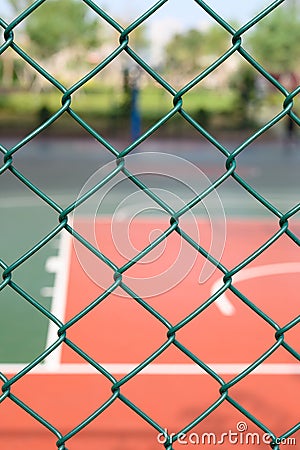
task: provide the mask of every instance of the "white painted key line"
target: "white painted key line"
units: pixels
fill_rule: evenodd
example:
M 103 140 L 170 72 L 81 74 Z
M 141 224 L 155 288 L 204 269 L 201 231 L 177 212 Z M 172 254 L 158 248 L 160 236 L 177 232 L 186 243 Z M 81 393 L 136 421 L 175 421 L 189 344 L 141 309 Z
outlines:
M 248 268 L 243 269 L 235 275 L 233 277 L 233 284 L 243 281 L 255 278 L 283 274 L 296 273 L 300 273 L 300 262 L 286 262 L 284 263 L 277 263 Z M 223 315 L 227 316 L 231 316 L 236 312 L 234 307 L 228 298 L 225 291 L 215 302 L 215 304 Z M 211 290 L 211 295 L 223 286 L 223 280 L 219 279 L 212 285 Z
M 142 375 L 204 375 L 208 373 L 195 364 L 177 364 L 173 363 L 165 364 L 156 364 L 154 363 L 143 369 L 140 373 Z M 77 375 L 100 374 L 93 366 L 86 364 L 81 364 L 63 363 L 56 366 L 43 364 L 37 366 L 29 372 L 32 374 L 36 374 L 40 375 L 44 374 L 63 375 Z M 263 363 L 254 370 L 251 374 L 256 375 L 291 375 L 300 374 L 300 364 L 284 363 Z M 250 366 L 250 363 L 210 363 L 207 365 L 219 375 L 237 375 Z M 112 374 L 126 375 L 136 368 L 138 364 L 128 363 L 102 363 L 102 367 Z M 1 364 L 0 371 L 5 374 L 16 374 L 26 366 L 19 364 Z

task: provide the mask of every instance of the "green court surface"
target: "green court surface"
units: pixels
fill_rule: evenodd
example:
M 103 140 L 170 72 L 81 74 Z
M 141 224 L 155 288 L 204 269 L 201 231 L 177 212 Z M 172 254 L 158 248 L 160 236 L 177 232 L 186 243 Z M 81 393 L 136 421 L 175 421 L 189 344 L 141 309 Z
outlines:
M 1 363 L 27 363 L 39 354 L 45 348 L 48 324 L 48 320 L 11 289 L 6 289 L 2 296 L 1 303 L 0 326 L 1 334 L 0 359 Z M 8 265 L 14 262 L 20 254 L 24 253 L 36 243 L 51 226 L 51 215 L 42 207 L 22 206 L 21 200 L 19 206 L 14 208 L 10 207 L 1 207 L 1 223 L 2 231 L 1 250 L 2 258 Z M 13 280 L 17 283 L 34 298 L 47 308 L 51 308 L 51 292 L 47 288 L 53 286 L 54 274 L 46 270 L 46 260 L 57 253 L 58 240 L 54 240 L 14 271 Z

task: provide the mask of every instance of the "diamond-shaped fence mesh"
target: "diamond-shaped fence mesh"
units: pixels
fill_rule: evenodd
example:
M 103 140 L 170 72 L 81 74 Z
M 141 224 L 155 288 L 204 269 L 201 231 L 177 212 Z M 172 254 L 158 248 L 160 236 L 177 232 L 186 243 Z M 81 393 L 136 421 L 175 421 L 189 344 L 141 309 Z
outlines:
M 3 273 L 0 288 L 2 297 L 9 290 L 13 290 L 23 302 L 27 302 L 51 322 L 57 329 L 57 339 L 23 369 L 10 378 L 1 373 L 2 389 L 0 408 L 8 402 L 14 403 L 57 437 L 57 449 L 62 450 L 67 448 L 69 440 L 98 418 L 116 402 L 122 402 L 159 433 L 164 433 L 164 424 L 158 423 L 124 394 L 124 386 L 168 349 L 173 346 L 219 384 L 218 398 L 204 411 L 200 411 L 194 420 L 171 436 L 165 433 L 165 449 L 171 450 L 182 434 L 190 431 L 209 416 L 222 404 L 227 402 L 263 431 L 270 434 L 270 448 L 279 449 L 281 443 L 300 429 L 300 424 L 293 424 L 280 436 L 276 436 L 259 418 L 252 415 L 242 403 L 237 402 L 231 394 L 231 389 L 244 379 L 279 349 L 288 352 L 295 361 L 299 359 L 299 353 L 285 341 L 285 333 L 299 325 L 300 316 L 295 317 L 283 326 L 279 325 L 235 286 L 233 278 L 258 257 L 285 236 L 295 246 L 299 246 L 299 239 L 289 227 L 290 220 L 300 209 L 299 203 L 287 211 L 281 211 L 245 180 L 237 171 L 237 157 L 258 138 L 288 116 L 299 126 L 300 120 L 293 108 L 295 97 L 300 93 L 300 86 L 290 92 L 243 47 L 243 36 L 269 14 L 270 18 L 274 10 L 282 7 L 283 0 L 277 0 L 239 29 L 235 29 L 202 0 L 194 0 L 197 7 L 204 11 L 231 36 L 232 43 L 226 52 L 178 91 L 131 47 L 131 34 L 159 11 L 169 0 L 159 0 L 126 28 L 122 27 L 115 18 L 90 0 L 83 0 L 84 5 L 91 9 L 101 23 L 106 22 L 119 36 L 119 43 L 110 54 L 88 73 L 70 87 L 57 80 L 15 42 L 14 30 L 44 4 L 46 0 L 37 0 L 25 9 L 8 24 L 2 18 L 0 23 L 4 33 L 4 39 L 0 49 L 0 54 L 11 51 L 61 93 L 61 106 L 45 121 L 11 148 L 0 145 L 3 161 L 0 174 L 10 173 L 32 192 L 57 215 L 57 225 L 11 264 L 1 259 L 0 263 Z M 123 150 L 119 151 L 72 108 L 72 97 L 124 52 L 128 57 L 173 97 L 173 105 L 167 113 Z M 281 110 L 231 152 L 184 109 L 184 97 L 193 87 L 198 86 L 234 54 L 238 54 L 278 91 L 282 94 L 284 99 Z M 222 154 L 227 159 L 222 175 L 179 209 L 175 210 L 137 175 L 130 172 L 126 164 L 128 156 L 173 117 L 179 115 L 202 137 L 212 144 L 214 151 Z M 65 208 L 55 201 L 46 190 L 41 190 L 14 165 L 14 158 L 26 145 L 31 143 L 44 131 L 63 116 L 68 115 L 115 158 L 116 167 L 74 202 Z M 169 227 L 124 265 L 119 266 L 80 234 L 71 220 L 73 213 L 96 192 L 121 172 L 169 216 Z M 62 322 L 14 280 L 14 272 L 63 231 L 68 233 L 111 270 L 111 285 L 96 299 L 66 323 Z M 191 313 L 177 323 L 171 324 L 162 314 L 155 310 L 139 292 L 134 292 L 123 280 L 128 270 L 170 236 L 175 234 L 212 264 L 223 278 L 223 283 L 215 293 L 203 302 Z M 233 180 L 269 211 L 278 227 L 272 236 L 251 254 L 232 268 L 226 267 L 181 228 L 181 219 L 227 179 Z M 118 289 L 130 297 L 165 328 L 165 340 L 151 355 L 123 377 L 118 380 L 101 365 L 68 337 L 68 332 L 75 324 L 80 327 L 80 322 L 88 313 L 92 314 L 104 299 L 109 302 L 110 295 Z M 214 370 L 180 342 L 176 333 L 208 309 L 227 290 L 231 292 L 274 330 L 274 343 L 244 370 L 227 382 Z M 15 388 L 37 366 L 63 344 L 72 349 L 82 361 L 92 366 L 100 377 L 105 377 L 111 385 L 111 396 L 92 413 L 67 433 L 50 423 L 17 395 Z M 5 239 L 5 233 L 0 234 Z

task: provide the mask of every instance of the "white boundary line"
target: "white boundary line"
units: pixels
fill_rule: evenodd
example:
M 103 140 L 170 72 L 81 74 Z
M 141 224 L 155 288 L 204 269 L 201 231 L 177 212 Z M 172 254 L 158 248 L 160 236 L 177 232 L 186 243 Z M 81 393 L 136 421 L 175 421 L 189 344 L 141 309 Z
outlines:
M 19 196 L 15 195 L 17 196 L 6 198 L 0 198 L 0 208 L 16 208 L 41 207 L 45 206 L 45 204 L 42 200 L 37 197 L 25 195 L 23 196 Z M 72 194 L 69 195 L 65 194 L 61 194 L 49 193 L 50 197 L 56 196 L 56 201 L 63 202 L 70 202 L 72 198 Z
M 233 284 L 250 279 L 255 278 L 276 275 L 283 274 L 296 273 L 300 273 L 300 262 L 285 262 L 281 263 L 276 263 L 264 265 L 248 268 L 244 268 L 233 277 Z M 235 309 L 228 298 L 225 291 L 215 302 L 216 305 L 223 315 L 227 316 L 231 316 L 235 313 Z M 218 279 L 211 287 L 211 294 L 215 293 L 218 289 L 222 287 L 224 283 L 222 279 Z
M 68 232 L 62 229 L 59 248 L 57 256 L 49 258 L 46 263 L 46 270 L 49 272 L 55 273 L 55 279 L 53 289 L 53 295 L 51 303 L 51 313 L 62 322 L 64 321 L 65 317 L 67 298 L 67 290 L 69 278 L 70 265 L 71 249 L 72 238 Z M 59 371 L 61 360 L 62 345 L 61 345 L 47 357 L 43 365 L 46 368 L 51 371 Z M 46 348 L 52 345 L 58 338 L 57 332 L 58 330 L 57 326 L 51 321 L 49 322 L 46 344 Z
M 139 373 L 142 375 L 202 375 L 208 374 L 196 364 L 154 364 L 148 366 Z M 79 364 L 66 363 L 55 365 L 40 365 L 34 368 L 29 374 L 34 374 L 77 375 L 100 374 L 93 366 L 86 364 Z M 282 363 L 275 364 L 271 363 L 263 363 L 254 370 L 251 374 L 264 375 L 291 375 L 300 374 L 300 364 Z M 221 375 L 229 374 L 230 375 L 236 375 L 240 373 L 248 367 L 250 363 L 213 363 L 207 365 L 217 373 Z M 102 366 L 110 373 L 115 374 L 126 375 L 137 367 L 138 364 L 122 363 L 103 363 Z M 19 364 L 5 364 L 0 366 L 0 370 L 4 373 L 9 374 L 17 373 L 26 366 Z

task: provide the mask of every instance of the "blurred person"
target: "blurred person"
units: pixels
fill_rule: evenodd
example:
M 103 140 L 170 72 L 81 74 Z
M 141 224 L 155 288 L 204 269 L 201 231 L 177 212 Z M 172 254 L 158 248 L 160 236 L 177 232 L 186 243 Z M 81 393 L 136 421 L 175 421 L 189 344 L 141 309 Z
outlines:
M 297 143 L 297 125 L 293 119 L 288 115 L 285 119 L 284 145 L 285 149 L 289 151 L 296 147 Z
M 39 109 L 38 112 L 38 122 L 39 120 L 38 126 L 42 125 L 51 117 L 51 113 L 47 105 L 43 104 Z M 49 128 L 47 125 L 47 127 L 43 129 L 44 130 L 40 132 L 39 136 L 43 141 L 42 146 L 43 150 L 48 149 L 49 145 L 47 141 L 49 137 Z

